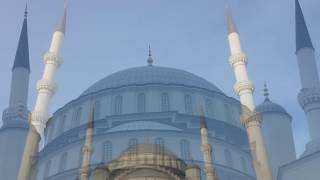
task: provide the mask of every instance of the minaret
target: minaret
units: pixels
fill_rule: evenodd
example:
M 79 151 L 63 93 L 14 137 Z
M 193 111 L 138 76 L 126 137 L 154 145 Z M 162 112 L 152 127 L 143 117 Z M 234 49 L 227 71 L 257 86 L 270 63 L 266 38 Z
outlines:
M 38 149 L 40 138 L 43 139 L 43 135 L 44 129 L 48 120 L 49 114 L 49 107 L 50 101 L 55 92 L 55 76 L 57 71 L 59 67 L 62 63 L 61 50 L 63 41 L 65 34 L 66 16 L 66 8 L 65 12 L 58 24 L 53 34 L 51 45 L 49 51 L 45 54 L 44 59 L 44 63 L 45 65 L 43 74 L 42 79 L 38 81 L 37 85 L 37 89 L 38 93 L 36 102 L 35 107 L 33 111 L 30 116 L 30 126 L 27 138 L 23 156 L 18 177 L 18 180 L 29 180 L 32 169 L 33 156 L 34 158 L 38 152 Z
M 26 5 L 23 24 L 20 36 L 18 45 L 14 62 L 12 69 L 11 90 L 10 92 L 9 107 L 4 111 L 3 118 L 4 127 L 5 126 L 12 121 L 22 120 L 27 124 L 28 115 L 27 104 L 28 95 L 29 81 L 30 70 L 29 55 L 28 37 L 27 16 L 28 14 Z
M 240 101 L 242 105 L 242 115 L 241 120 L 246 129 L 250 145 L 251 153 L 253 160 L 255 170 L 256 174 L 257 180 L 272 180 L 272 176 L 265 146 L 261 130 L 261 118 L 259 114 L 255 112 L 255 105 L 253 97 L 253 93 L 254 89 L 253 84 L 249 79 L 247 71 L 247 60 L 246 56 L 242 50 L 240 41 L 240 37 L 235 25 L 232 17 L 229 11 L 227 10 L 228 33 L 228 37 L 230 49 L 231 56 L 230 57 L 230 63 L 234 71 L 236 82 L 234 87 L 236 94 L 240 97 Z
M 30 69 L 29 58 L 28 37 L 27 16 L 28 14 L 26 5 L 23 24 L 15 57 L 14 62 L 12 69 L 12 75 L 10 97 L 8 108 L 4 110 L 2 118 L 3 122 L 3 125 L 0 129 L 0 171 L 1 179 L 16 179 L 19 168 L 27 133 L 28 133 L 28 114 L 27 103 L 28 95 L 29 79 Z
M 201 109 L 200 125 L 201 139 L 201 149 L 203 154 L 204 166 L 205 170 L 206 180 L 218 180 L 218 178 L 214 166 L 212 158 L 212 148 L 209 142 L 208 133 L 208 129 L 206 121 L 203 110 Z
M 300 75 L 301 84 L 302 88 L 298 96 L 299 102 L 307 117 L 310 137 L 311 139 L 306 148 L 306 153 L 308 154 L 320 150 L 320 130 L 319 132 L 320 124 L 320 89 L 319 76 L 316 63 L 315 56 L 315 52 L 306 24 L 300 5 L 298 0 L 296 0 L 296 52 L 298 63 Z
M 94 110 L 92 110 L 89 120 L 87 130 L 86 129 L 85 143 L 82 150 L 83 155 L 82 164 L 80 170 L 80 180 L 88 180 L 90 169 L 91 156 L 93 152 L 93 144 L 94 126 Z

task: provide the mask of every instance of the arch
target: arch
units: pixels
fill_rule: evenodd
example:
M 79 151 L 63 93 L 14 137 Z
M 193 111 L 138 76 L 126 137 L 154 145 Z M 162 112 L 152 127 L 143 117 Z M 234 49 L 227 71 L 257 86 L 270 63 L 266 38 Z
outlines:
M 233 159 L 232 154 L 230 151 L 231 150 L 225 149 L 224 152 L 225 157 L 226 165 L 230 167 L 234 167 Z
M 112 152 L 113 154 L 112 147 L 112 142 L 110 141 L 106 141 L 105 143 L 104 141 L 103 148 L 103 158 L 104 162 L 108 162 L 112 160 Z
M 167 93 L 162 93 L 161 96 L 161 111 L 164 112 L 170 111 L 170 103 L 169 94 Z
M 94 111 L 94 116 L 95 120 L 99 119 L 100 117 L 101 108 L 101 104 L 99 100 L 96 100 L 93 105 Z
M 65 154 L 64 152 L 60 158 L 59 163 L 59 172 L 65 171 L 67 166 L 68 158 L 68 154 L 66 151 Z
M 155 141 L 156 149 L 157 153 L 162 153 L 160 154 L 164 153 L 164 151 L 165 143 L 163 138 L 156 138 Z
M 206 112 L 209 117 L 213 117 L 214 116 L 214 112 L 213 101 L 212 100 L 208 98 L 208 100 L 207 98 L 205 102 L 206 106 L 205 105 L 206 109 Z
M 73 127 L 76 127 L 80 125 L 81 121 L 82 111 L 82 107 L 78 107 L 75 111 L 73 117 Z
M 233 120 L 234 116 L 233 118 L 233 112 L 229 104 L 224 104 L 224 108 L 226 117 L 226 121 L 230 123 L 232 123 L 234 119 Z
M 55 124 L 54 121 L 52 121 L 52 123 L 48 133 L 48 139 L 47 137 L 48 142 L 52 140 L 54 135 L 55 127 L 56 122 Z M 53 120 L 55 119 L 51 119 Z
M 137 109 L 138 113 L 142 113 L 146 111 L 146 97 L 145 93 L 139 93 L 137 97 Z
M 65 131 L 65 127 L 67 116 L 65 115 L 64 114 L 60 120 L 59 127 L 58 132 L 59 130 L 59 134 L 61 134 Z
M 185 160 L 189 160 L 191 156 L 190 149 L 190 142 L 188 140 L 184 139 L 183 138 L 180 142 L 180 148 L 181 158 Z
M 122 96 L 119 95 L 115 97 L 114 102 L 114 107 L 113 111 L 115 115 L 123 114 L 122 113 L 122 106 L 123 100 Z
M 191 96 L 187 94 L 187 95 L 184 96 L 185 110 L 186 113 L 188 114 L 192 114 L 193 112 L 192 101 L 192 97 Z
M 135 154 L 138 152 L 138 148 L 137 150 L 138 146 L 137 148 L 138 143 L 138 139 L 136 138 L 133 138 L 129 139 L 129 145 L 128 143 L 130 151 L 131 152 Z

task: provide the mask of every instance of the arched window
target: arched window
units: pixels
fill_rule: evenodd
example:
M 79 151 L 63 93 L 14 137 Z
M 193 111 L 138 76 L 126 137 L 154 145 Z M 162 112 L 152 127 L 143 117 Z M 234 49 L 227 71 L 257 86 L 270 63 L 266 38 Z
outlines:
M 156 149 L 157 153 L 163 153 L 164 151 L 164 139 L 160 138 L 156 138 L 155 141 Z
M 247 163 L 244 157 L 240 157 L 240 159 L 242 167 L 243 172 L 247 173 L 248 171 Z
M 108 162 L 112 160 L 112 142 L 108 141 L 106 141 L 103 145 L 103 152 L 104 152 L 103 156 L 104 162 Z
M 213 101 L 210 99 L 206 99 L 206 103 L 205 101 L 206 105 L 206 112 L 209 117 L 213 117 L 214 113 Z
M 68 153 L 66 152 L 64 153 L 63 154 L 60 158 L 59 165 L 59 172 L 61 172 L 65 171 L 67 166 L 66 167 L 68 160 Z
M 133 138 L 129 140 L 129 144 L 130 152 L 131 152 L 135 154 L 138 152 L 138 148 L 137 150 L 138 147 L 137 148 L 138 143 L 138 140 L 135 138 Z
M 233 167 L 233 158 L 231 152 L 227 149 L 225 149 L 224 152 L 226 163 L 227 166 L 232 167 Z
M 161 96 L 161 110 L 162 112 L 166 112 L 170 110 L 170 102 L 168 93 L 162 93 Z
M 66 117 L 67 119 L 66 115 L 63 115 L 61 119 L 60 118 L 59 130 L 58 128 L 59 134 L 61 134 L 65 131 Z
M 180 141 L 180 146 L 181 158 L 185 160 L 189 160 L 191 156 L 190 151 L 190 144 L 188 140 L 184 139 Z
M 93 106 L 94 110 L 94 116 L 95 120 L 99 119 L 100 118 L 100 114 L 101 104 L 99 100 L 98 100 L 96 101 L 95 101 Z
M 192 99 L 190 95 L 185 95 L 184 99 L 185 105 L 185 112 L 188 114 L 192 114 L 193 110 L 192 105 Z
M 146 98 L 144 93 L 140 93 L 139 95 L 138 93 L 137 100 L 137 107 L 138 113 L 142 113 L 146 111 Z
M 43 179 L 46 179 L 48 176 L 49 178 L 51 166 L 51 160 L 47 161 L 47 162 L 45 166 L 43 175 Z
M 80 125 L 82 113 L 82 108 L 80 107 L 76 109 L 74 113 L 73 120 L 74 124 L 73 122 L 73 127 L 76 127 Z
M 120 96 L 116 96 L 114 102 L 114 114 L 118 115 L 122 113 L 122 96 L 118 95 Z
M 225 104 L 224 105 L 225 113 L 227 122 L 231 123 L 233 121 L 232 116 L 232 112 L 230 106 L 231 105 Z
M 48 138 L 47 137 L 48 142 L 52 140 L 54 135 L 55 127 L 55 123 L 53 122 L 52 121 L 51 126 L 49 129 Z

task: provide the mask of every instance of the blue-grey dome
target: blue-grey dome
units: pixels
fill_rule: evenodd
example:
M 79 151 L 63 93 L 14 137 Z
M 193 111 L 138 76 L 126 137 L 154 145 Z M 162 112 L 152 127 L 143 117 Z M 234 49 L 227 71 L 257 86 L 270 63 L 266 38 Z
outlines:
M 283 113 L 288 114 L 286 110 L 280 105 L 272 102 L 272 101 L 269 100 L 269 98 L 266 98 L 264 102 L 256 107 L 256 111 L 261 113 L 266 112 L 279 112 Z
M 81 96 L 87 95 L 93 93 L 109 89 L 132 86 L 153 85 L 170 85 L 183 86 L 193 88 L 197 88 L 222 93 L 222 91 L 212 84 L 206 80 L 198 76 L 188 72 L 181 70 L 172 68 L 153 66 L 145 66 L 143 67 L 137 67 L 124 70 L 112 74 L 97 82 L 86 90 Z

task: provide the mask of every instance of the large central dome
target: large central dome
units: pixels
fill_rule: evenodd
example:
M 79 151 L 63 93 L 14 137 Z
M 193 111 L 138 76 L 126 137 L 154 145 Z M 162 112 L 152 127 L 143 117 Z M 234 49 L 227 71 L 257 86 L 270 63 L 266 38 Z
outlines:
M 108 76 L 101 80 L 97 82 L 86 90 L 81 96 L 87 95 L 93 93 L 109 89 L 132 86 L 153 85 L 170 85 L 183 86 L 193 88 L 197 88 L 222 93 L 222 91 L 212 84 L 206 80 L 198 76 L 188 72 L 181 70 L 172 68 L 153 66 L 146 66 L 140 67 L 132 68 L 117 72 Z

